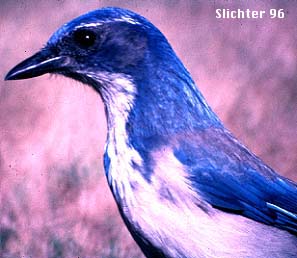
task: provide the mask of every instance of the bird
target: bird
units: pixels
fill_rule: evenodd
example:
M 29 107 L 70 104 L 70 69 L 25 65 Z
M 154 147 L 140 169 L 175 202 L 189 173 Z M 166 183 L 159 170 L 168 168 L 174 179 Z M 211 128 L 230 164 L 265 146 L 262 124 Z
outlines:
M 297 257 L 297 184 L 274 171 L 239 141 L 224 125 L 208 104 L 189 73 L 162 32 L 146 18 L 132 11 L 116 7 L 104 7 L 84 14 L 61 26 L 50 38 L 40 51 L 18 64 L 7 73 L 5 80 L 16 80 L 36 77 L 47 73 L 62 75 L 78 81 L 93 88 L 95 93 L 99 94 L 104 104 L 107 123 L 107 136 L 103 157 L 103 163 L 107 181 L 124 222 L 145 256 L 149 258 L 243 257 Z

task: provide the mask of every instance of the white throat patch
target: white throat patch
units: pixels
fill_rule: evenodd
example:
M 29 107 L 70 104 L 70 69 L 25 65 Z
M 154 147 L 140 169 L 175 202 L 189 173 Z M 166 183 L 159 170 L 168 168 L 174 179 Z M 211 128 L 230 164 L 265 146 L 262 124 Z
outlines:
M 141 166 L 142 160 L 138 152 L 128 144 L 128 136 L 126 130 L 126 124 L 128 119 L 129 111 L 133 108 L 135 96 L 138 93 L 135 85 L 130 77 L 124 74 L 94 73 L 88 73 L 87 76 L 98 81 L 102 84 L 101 93 L 106 108 L 107 116 L 108 135 L 105 147 L 105 151 L 110 160 L 109 170 L 107 174 L 108 182 L 115 196 L 117 202 L 123 204 L 126 199 L 133 201 L 134 197 L 130 183 L 136 180 L 132 178 L 139 173 L 133 173 L 132 161 Z

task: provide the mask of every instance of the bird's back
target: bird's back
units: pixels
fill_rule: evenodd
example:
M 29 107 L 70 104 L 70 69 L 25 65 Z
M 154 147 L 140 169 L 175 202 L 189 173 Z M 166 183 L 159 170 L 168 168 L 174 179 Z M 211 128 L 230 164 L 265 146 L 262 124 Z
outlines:
M 209 128 L 191 136 L 181 138 L 174 150 L 175 155 L 186 167 L 191 184 L 200 195 L 209 203 L 216 208 L 246 216 L 255 220 L 287 230 L 297 235 L 297 185 L 293 182 L 279 175 L 266 165 L 233 137 L 229 132 L 224 129 L 217 129 Z

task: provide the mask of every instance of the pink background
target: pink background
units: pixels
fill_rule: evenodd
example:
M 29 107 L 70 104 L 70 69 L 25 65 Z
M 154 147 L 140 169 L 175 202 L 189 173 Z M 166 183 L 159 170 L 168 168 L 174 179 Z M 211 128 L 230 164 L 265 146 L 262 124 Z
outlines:
M 166 36 L 190 72 L 209 103 L 232 132 L 245 144 L 268 164 L 280 173 L 297 181 L 297 84 L 297 4 L 293 1 L 201 1 L 98 1 L 2 1 L 0 8 L 0 77 L 4 78 L 6 72 L 16 64 L 40 49 L 59 26 L 73 18 L 88 11 L 105 6 L 120 6 L 136 11 L 151 20 Z M 99 96 L 89 87 L 63 77 L 46 75 L 34 79 L 19 81 L 0 81 L 0 257 L 8 258 L 31 257 L 82 257 L 87 258 L 104 257 L 129 258 L 143 257 L 122 223 L 107 185 L 102 165 L 102 155 L 106 132 L 106 126 L 102 103 Z M 224 20 L 215 18 L 215 8 L 263 10 L 268 12 L 270 8 L 284 9 L 286 18 L 282 19 L 236 19 Z

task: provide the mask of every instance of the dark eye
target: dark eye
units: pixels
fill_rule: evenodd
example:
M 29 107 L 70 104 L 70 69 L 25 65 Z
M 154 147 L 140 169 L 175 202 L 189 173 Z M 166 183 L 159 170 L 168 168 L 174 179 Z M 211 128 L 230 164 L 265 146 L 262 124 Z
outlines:
M 86 48 L 90 47 L 94 45 L 96 40 L 96 35 L 94 31 L 83 29 L 82 29 L 75 31 L 73 34 L 74 41 L 79 45 L 84 48 Z

